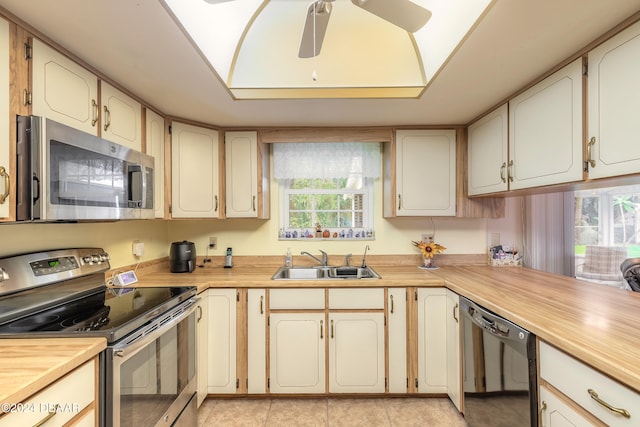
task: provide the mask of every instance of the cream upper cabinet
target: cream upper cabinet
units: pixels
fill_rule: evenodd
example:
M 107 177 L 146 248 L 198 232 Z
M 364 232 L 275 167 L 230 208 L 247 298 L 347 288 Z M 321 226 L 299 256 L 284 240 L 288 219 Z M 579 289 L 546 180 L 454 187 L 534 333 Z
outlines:
M 325 358 L 325 341 L 327 334 L 325 319 L 325 313 L 301 312 L 297 313 L 271 313 L 269 321 L 270 336 L 269 341 L 269 354 L 270 374 L 269 385 L 271 393 L 324 393 L 326 377 Z
M 32 114 L 49 118 L 75 128 L 95 135 L 99 135 L 98 124 L 99 115 L 98 92 L 98 78 L 87 70 L 37 39 L 33 39 L 32 94 Z
M 225 163 L 226 183 L 225 202 L 226 218 L 269 218 L 268 181 L 268 162 L 268 156 L 264 155 L 262 151 L 264 147 L 258 143 L 258 135 L 256 131 L 234 131 L 225 133 Z
M 142 107 L 140 103 L 102 80 L 100 85 L 102 122 L 101 136 L 106 139 L 139 151 L 141 151 L 142 141 Z
M 385 393 L 385 328 L 384 313 L 373 313 L 369 312 L 347 313 L 329 313 L 329 351 L 328 355 L 329 375 L 329 393 Z
M 389 351 L 388 356 L 389 372 L 388 385 L 389 393 L 407 393 L 407 292 L 406 288 L 389 288 L 387 305 L 388 307 L 388 342 Z
M 454 130 L 398 130 L 396 134 L 395 151 L 395 174 L 396 190 L 394 200 L 387 200 L 386 203 L 392 203 L 391 210 L 395 215 L 384 216 L 456 216 L 456 134 Z
M 509 104 L 509 164 L 507 168 L 510 190 L 578 181 L 583 179 L 582 158 L 582 64 L 580 58 L 511 100 Z
M 171 130 L 172 140 L 172 197 L 171 210 L 173 218 L 219 218 L 219 198 L 218 131 L 180 123 L 174 122 Z
M 472 124 L 468 129 L 468 195 L 489 194 L 508 190 L 507 173 L 508 161 L 508 105 L 505 104 Z
M 418 288 L 418 303 L 418 393 L 448 393 L 447 379 L 448 375 L 447 366 L 448 362 L 447 353 L 447 296 L 445 288 Z
M 5 19 L 0 19 L 0 134 L 5 136 L 0 139 L 0 219 L 7 218 L 11 216 L 10 206 L 11 202 L 10 187 L 13 160 L 11 154 L 11 150 L 9 124 L 9 90 L 10 80 L 9 76 L 10 56 L 10 47 L 9 24 Z
M 155 218 L 164 218 L 164 207 L 165 202 L 164 198 L 165 178 L 165 133 L 164 118 L 150 109 L 146 109 L 145 125 L 146 127 L 146 153 L 154 157 L 155 163 L 154 176 L 155 180 L 154 185 L 154 198 Z
M 250 394 L 261 394 L 266 392 L 266 289 L 247 289 L 247 296 L 247 392 Z
M 207 367 L 208 379 L 208 393 L 217 394 L 236 394 L 236 347 L 237 333 L 236 329 L 237 293 L 236 289 L 208 289 L 208 340 L 207 344 L 208 354 L 208 363 Z
M 598 178 L 636 173 L 640 172 L 640 72 L 640 23 L 636 23 L 588 53 L 588 142 L 587 153 L 591 155 L 592 164 L 588 166 L 589 178 Z

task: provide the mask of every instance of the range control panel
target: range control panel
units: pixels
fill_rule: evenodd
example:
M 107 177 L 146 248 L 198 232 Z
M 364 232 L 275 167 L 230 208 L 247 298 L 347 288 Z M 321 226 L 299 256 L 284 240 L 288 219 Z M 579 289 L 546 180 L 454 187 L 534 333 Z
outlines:
M 49 274 L 60 273 L 64 271 L 72 270 L 78 268 L 78 264 L 75 257 L 71 256 L 52 258 L 30 262 L 31 268 L 35 276 L 40 276 Z

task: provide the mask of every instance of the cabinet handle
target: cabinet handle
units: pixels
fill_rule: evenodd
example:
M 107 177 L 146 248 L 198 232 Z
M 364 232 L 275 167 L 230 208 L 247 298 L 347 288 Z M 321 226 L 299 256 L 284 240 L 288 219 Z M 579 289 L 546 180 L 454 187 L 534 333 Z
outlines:
M 111 123 L 111 119 L 110 112 L 107 106 L 105 104 L 104 108 L 105 118 L 104 131 L 107 131 Z
M 93 114 L 93 118 L 90 125 L 95 126 L 98 120 L 99 116 L 99 106 L 97 102 L 93 99 L 90 101 L 92 102 Z
M 513 171 L 512 173 L 513 165 L 514 165 L 513 160 L 510 160 L 508 166 L 508 170 L 507 174 L 509 182 L 513 182 L 514 178 L 513 177 Z
M 541 404 L 540 408 L 538 412 L 539 416 L 538 415 L 539 421 L 539 423 L 538 423 L 540 427 L 543 427 L 543 418 L 542 416 L 545 410 L 546 412 L 547 408 L 547 404 L 546 401 L 542 401 Z
M 252 204 L 253 210 L 255 213 L 256 209 L 256 196 L 254 195 L 252 199 Z
M 323 333 L 323 320 L 320 320 L 320 339 L 323 339 L 324 338 Z
M 500 177 L 503 183 L 506 183 L 506 179 L 504 175 L 504 174 L 506 167 L 506 162 L 503 162 L 500 169 Z
M 592 137 L 587 144 L 587 153 L 586 158 L 587 156 L 586 163 L 587 165 L 593 168 L 596 166 L 596 162 L 592 157 L 592 147 L 596 142 L 596 138 Z
M 459 305 L 460 304 L 456 303 L 452 310 L 453 312 L 453 317 L 456 322 L 456 323 L 460 323 L 459 322 L 458 318 L 456 314 L 456 310 L 458 309 Z
M 24 89 L 23 92 L 23 105 L 26 106 L 31 105 L 32 103 L 32 94 L 26 89 Z
M 264 297 L 262 296 L 260 296 L 260 313 L 261 315 L 264 314 L 263 303 Z
M 335 338 L 334 337 L 334 322 L 335 321 L 331 320 L 331 326 L 330 324 L 331 329 L 330 334 L 331 339 Z
M 199 304 L 196 308 L 198 314 L 197 317 L 196 321 L 199 322 L 202 318 L 203 310 L 202 312 L 202 308 Z
M 214 196 L 215 204 L 214 212 L 217 212 L 218 210 L 218 196 L 216 195 Z
M 399 193 L 398 198 L 398 210 L 402 209 L 401 208 L 401 196 Z
M 598 397 L 598 393 L 592 389 L 587 389 L 588 392 L 591 398 L 599 404 L 603 406 L 610 411 L 621 415 L 628 419 L 631 418 L 631 414 L 626 409 L 618 408 L 614 407 L 610 404 Z
M 6 170 L 4 166 L 0 166 L 0 176 L 5 178 L 4 179 L 4 183 L 5 187 L 4 193 L 0 195 L 0 204 L 4 204 L 4 203 L 9 195 L 10 191 L 10 177 Z
M 39 427 L 43 425 L 52 418 L 56 415 L 56 411 L 49 411 L 47 415 L 41 420 L 35 424 L 34 425 L 33 427 Z
M 393 295 L 390 295 L 390 313 L 393 314 L 394 312 L 394 304 Z

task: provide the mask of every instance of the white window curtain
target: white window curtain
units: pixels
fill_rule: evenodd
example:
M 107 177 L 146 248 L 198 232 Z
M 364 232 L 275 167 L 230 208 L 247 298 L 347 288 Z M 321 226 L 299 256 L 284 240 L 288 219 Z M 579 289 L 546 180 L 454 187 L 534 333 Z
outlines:
M 343 178 L 353 175 L 359 175 L 363 178 L 370 178 L 374 179 L 380 177 L 380 143 L 371 143 L 349 142 L 347 143 L 276 143 L 273 148 L 274 164 L 274 176 L 277 180 L 310 178 L 325 179 Z

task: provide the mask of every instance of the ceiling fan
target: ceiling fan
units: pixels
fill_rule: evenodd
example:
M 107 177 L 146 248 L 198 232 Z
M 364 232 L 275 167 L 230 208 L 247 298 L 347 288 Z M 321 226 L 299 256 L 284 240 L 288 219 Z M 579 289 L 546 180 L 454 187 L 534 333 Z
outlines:
M 409 0 L 350 0 L 353 4 L 409 32 L 415 32 L 425 25 L 431 16 L 431 12 Z M 299 58 L 309 58 L 317 56 L 320 52 L 332 10 L 332 3 L 336 0 L 314 0 L 308 8 L 298 54 Z M 212 4 L 225 2 L 230 0 L 205 0 L 205 2 Z
M 431 12 L 409 0 L 350 0 L 353 4 L 409 32 L 415 32 L 425 25 L 431 16 Z M 301 58 L 308 58 L 317 56 L 320 52 L 332 9 L 331 3 L 335 0 L 315 0 L 309 6 L 307 13 L 298 55 Z

